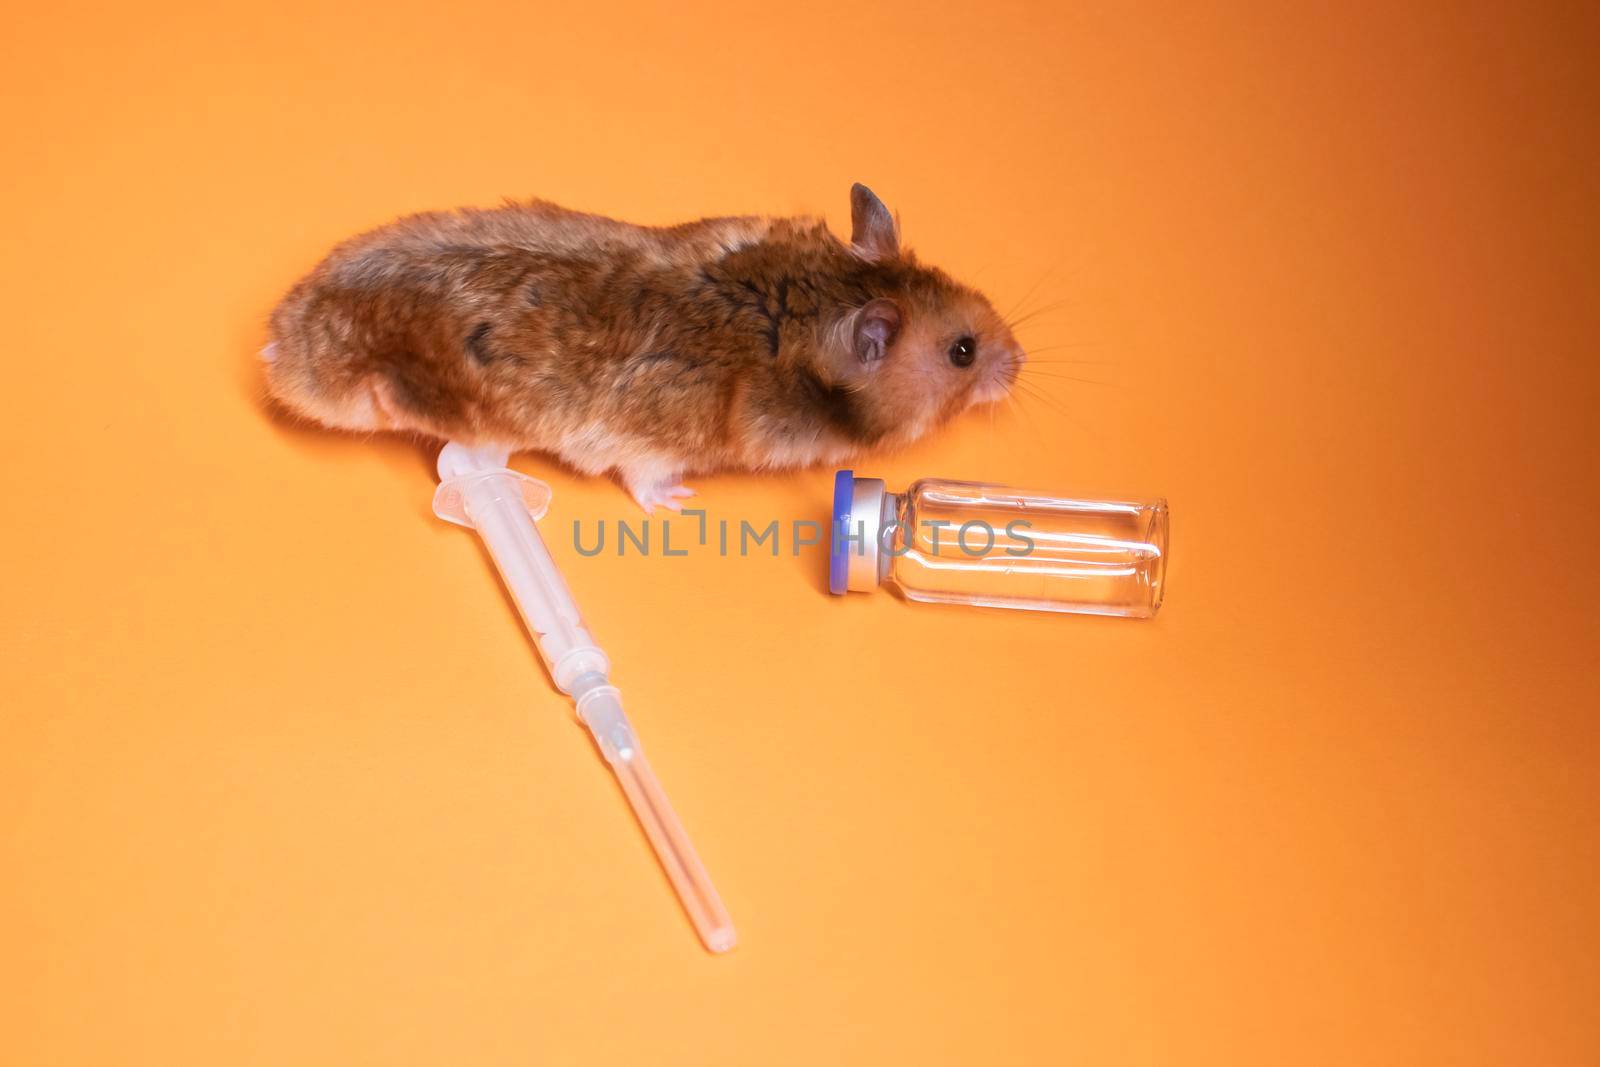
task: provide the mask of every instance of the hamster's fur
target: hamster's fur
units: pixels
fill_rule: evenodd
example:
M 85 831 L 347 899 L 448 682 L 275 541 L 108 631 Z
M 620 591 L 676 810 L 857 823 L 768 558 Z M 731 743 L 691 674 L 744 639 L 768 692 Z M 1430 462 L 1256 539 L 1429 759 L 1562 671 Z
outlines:
M 334 428 L 413 431 L 470 445 L 550 452 L 583 473 L 615 472 L 643 507 L 681 507 L 683 474 L 724 469 L 772 469 L 840 461 L 862 449 L 910 442 L 974 403 L 1004 396 L 1026 356 L 988 300 L 900 248 L 894 220 L 876 195 L 860 184 L 852 188 L 852 241 L 846 245 L 815 218 L 727 217 L 662 228 L 633 225 L 540 202 L 411 216 L 343 243 L 291 290 L 272 314 L 266 369 L 269 392 L 288 408 Z

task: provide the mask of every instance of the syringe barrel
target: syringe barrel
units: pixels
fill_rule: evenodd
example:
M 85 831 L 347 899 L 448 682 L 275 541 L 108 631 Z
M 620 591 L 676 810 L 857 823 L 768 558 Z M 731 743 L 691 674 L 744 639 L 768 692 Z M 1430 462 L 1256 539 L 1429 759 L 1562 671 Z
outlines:
M 435 499 L 435 512 L 445 519 L 474 528 L 484 543 L 516 605 L 557 687 L 569 693 L 576 679 L 586 673 L 608 674 L 610 663 L 585 626 L 572 595 L 536 528 L 529 500 L 537 502 L 539 515 L 549 496 L 548 486 L 503 468 L 456 473 L 442 481 Z M 441 472 L 447 469 L 442 456 Z

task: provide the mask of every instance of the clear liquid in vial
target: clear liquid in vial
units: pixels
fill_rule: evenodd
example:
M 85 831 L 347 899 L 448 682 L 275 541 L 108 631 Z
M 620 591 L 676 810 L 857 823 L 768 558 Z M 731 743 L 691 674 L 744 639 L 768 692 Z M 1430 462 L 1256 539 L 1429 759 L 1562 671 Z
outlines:
M 883 539 L 889 547 L 888 574 L 909 600 L 1136 617 L 1152 617 L 1161 604 L 1166 558 L 1168 516 L 1165 502 L 1116 502 L 1080 500 L 981 484 L 929 479 L 917 482 L 896 501 L 894 539 Z

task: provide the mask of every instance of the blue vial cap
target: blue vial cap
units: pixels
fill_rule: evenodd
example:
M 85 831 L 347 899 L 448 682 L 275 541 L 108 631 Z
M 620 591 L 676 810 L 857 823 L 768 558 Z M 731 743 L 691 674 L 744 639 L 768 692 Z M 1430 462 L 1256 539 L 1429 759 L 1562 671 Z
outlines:
M 854 479 L 853 470 L 837 470 L 835 477 L 831 527 L 830 534 L 829 583 L 830 593 L 841 596 L 847 592 L 849 547 L 847 543 L 841 543 L 840 532 L 846 529 L 850 517 L 854 492 Z

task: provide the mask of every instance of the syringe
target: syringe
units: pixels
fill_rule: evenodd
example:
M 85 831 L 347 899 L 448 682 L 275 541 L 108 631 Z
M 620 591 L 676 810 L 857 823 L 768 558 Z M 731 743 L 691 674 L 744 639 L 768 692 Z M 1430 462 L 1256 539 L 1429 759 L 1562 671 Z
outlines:
M 706 948 L 723 953 L 737 944 L 730 918 L 658 782 L 623 711 L 617 689 L 608 682 L 610 662 L 585 627 L 571 594 L 537 530 L 535 521 L 545 513 L 552 493 L 547 485 L 507 468 L 507 451 L 475 450 L 450 442 L 437 459 L 441 482 L 434 499 L 434 512 L 445 520 L 476 530 L 489 551 L 557 687 L 574 699 L 579 719 L 587 726 L 613 771 Z

